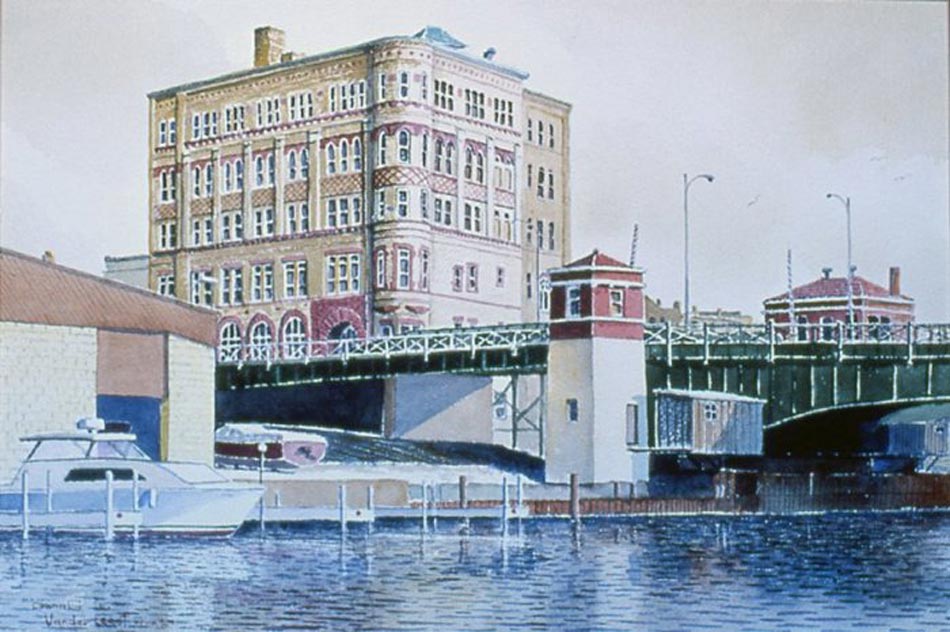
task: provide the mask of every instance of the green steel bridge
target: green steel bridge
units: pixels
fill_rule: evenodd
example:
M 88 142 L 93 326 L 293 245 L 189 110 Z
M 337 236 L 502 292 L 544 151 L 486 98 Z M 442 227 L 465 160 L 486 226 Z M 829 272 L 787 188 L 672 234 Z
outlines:
M 950 402 L 950 324 L 862 325 L 846 327 L 839 323 L 801 326 L 743 325 L 708 325 L 688 330 L 669 326 L 647 326 L 645 341 L 649 416 L 653 416 L 655 388 L 719 391 L 765 399 L 764 422 L 767 432 L 796 420 L 856 409 L 890 410 L 917 404 Z M 338 380 L 363 380 L 422 373 L 453 373 L 506 376 L 545 375 L 548 369 L 548 324 L 527 323 L 507 326 L 424 330 L 393 337 L 237 345 L 218 349 L 217 386 L 219 390 L 310 384 Z

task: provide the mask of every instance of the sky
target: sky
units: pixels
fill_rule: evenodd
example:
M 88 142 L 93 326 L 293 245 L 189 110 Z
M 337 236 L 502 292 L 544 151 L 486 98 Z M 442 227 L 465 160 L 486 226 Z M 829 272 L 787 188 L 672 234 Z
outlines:
M 147 92 L 252 66 L 254 27 L 268 24 L 285 29 L 288 49 L 312 54 L 384 36 L 414 33 L 427 24 L 442 26 L 478 54 L 490 45 L 498 50 L 496 61 L 529 71 L 527 86 L 571 103 L 572 252 L 577 258 L 595 248 L 626 261 L 634 225 L 640 226 L 636 263 L 646 268 L 647 293 L 668 304 L 683 297 L 683 174 L 712 173 L 715 182 L 696 181 L 689 192 L 691 301 L 704 309 L 739 309 L 761 319 L 762 299 L 783 292 L 787 285 L 786 252 L 791 249 L 794 284 L 810 281 L 827 265 L 843 276 L 847 259 L 845 207 L 824 195 L 831 191 L 852 199 L 853 259 L 859 274 L 886 286 L 889 266 L 902 267 L 902 291 L 916 299 L 918 322 L 950 322 L 950 168 L 948 161 L 948 6 L 946 2 L 604 1 L 379 2 L 158 0 L 2 0 L 0 12 L 0 245 L 34 255 L 53 249 L 60 263 L 100 274 L 105 256 L 147 252 Z

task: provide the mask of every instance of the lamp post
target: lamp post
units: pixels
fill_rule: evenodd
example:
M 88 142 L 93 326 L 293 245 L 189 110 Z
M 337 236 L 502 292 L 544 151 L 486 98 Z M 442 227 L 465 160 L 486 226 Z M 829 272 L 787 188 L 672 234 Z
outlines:
M 684 325 L 688 330 L 690 323 L 690 302 L 689 279 L 689 236 L 688 213 L 688 195 L 690 186 L 698 179 L 703 179 L 711 183 L 714 181 L 714 176 L 707 174 L 699 174 L 690 179 L 686 173 L 683 174 L 684 190 L 684 298 Z
M 849 338 L 853 336 L 854 315 L 853 294 L 853 276 L 852 253 L 851 212 L 851 208 L 850 197 L 842 196 L 835 193 L 826 193 L 826 199 L 836 199 L 844 205 L 846 213 L 847 227 L 847 316 L 848 334 Z

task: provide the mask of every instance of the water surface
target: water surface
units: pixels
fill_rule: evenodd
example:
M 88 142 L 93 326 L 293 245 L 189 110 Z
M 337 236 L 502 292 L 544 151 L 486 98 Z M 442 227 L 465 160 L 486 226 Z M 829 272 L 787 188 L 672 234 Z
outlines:
M 602 629 L 618 630 L 950 630 L 950 514 L 841 514 L 797 517 L 680 517 L 591 520 L 576 534 L 563 519 L 524 522 L 521 535 L 515 522 L 507 539 L 500 538 L 497 522 L 475 523 L 469 535 L 459 535 L 459 522 L 439 521 L 436 531 L 423 537 L 419 523 L 377 524 L 373 533 L 351 526 L 344 540 L 331 526 L 268 527 L 265 538 L 249 527 L 230 540 L 148 539 L 107 543 L 91 537 L 33 535 L 26 543 L 16 534 L 0 534 L 0 628 L 15 630 L 68 629 L 219 630 L 267 629 L 412 630 Z

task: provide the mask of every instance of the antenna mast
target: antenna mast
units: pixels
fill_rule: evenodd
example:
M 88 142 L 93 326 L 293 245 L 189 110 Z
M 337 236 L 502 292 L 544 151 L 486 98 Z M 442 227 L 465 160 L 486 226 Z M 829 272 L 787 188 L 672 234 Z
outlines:
M 638 223 L 635 223 L 632 236 L 630 254 L 629 264 L 631 267 L 635 267 L 636 258 L 638 245 L 638 237 L 639 227 Z

